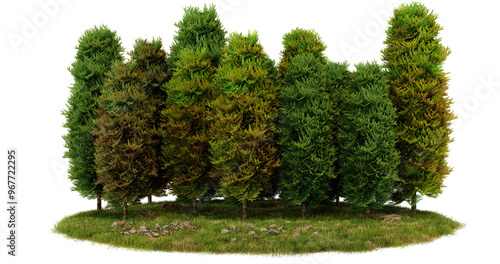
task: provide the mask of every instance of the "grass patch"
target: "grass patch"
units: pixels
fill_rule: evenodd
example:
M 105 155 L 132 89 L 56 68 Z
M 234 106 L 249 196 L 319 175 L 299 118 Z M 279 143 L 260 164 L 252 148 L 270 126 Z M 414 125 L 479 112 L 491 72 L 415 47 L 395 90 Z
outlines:
M 329 251 L 346 252 L 363 252 L 390 247 L 399 247 L 419 243 L 431 242 L 440 237 L 453 234 L 464 225 L 435 212 L 425 211 L 418 211 L 414 217 L 410 217 L 410 209 L 393 206 L 386 206 L 381 210 L 372 210 L 372 216 L 384 214 L 398 214 L 404 216 L 406 220 L 395 222 L 386 222 L 364 218 L 364 209 L 355 211 L 350 203 L 340 203 L 339 206 L 325 205 L 314 208 L 308 208 L 307 219 L 302 220 L 300 208 L 288 206 L 278 199 L 249 204 L 248 212 L 249 218 L 245 221 L 241 221 L 241 206 L 225 204 L 222 200 L 198 204 L 198 215 L 192 215 L 190 205 L 186 203 L 182 209 L 160 209 L 160 203 L 132 205 L 128 207 L 129 215 L 128 221 L 133 222 L 133 228 L 138 229 L 141 225 L 152 229 L 157 222 L 162 226 L 167 225 L 174 221 L 189 221 L 196 226 L 195 232 L 177 230 L 165 236 L 151 237 L 140 235 L 120 235 L 121 227 L 110 227 L 114 221 L 122 221 L 122 208 L 81 212 L 63 219 L 54 226 L 54 232 L 63 234 L 70 238 L 84 240 L 132 249 L 177 252 L 265 254 L 278 255 Z M 279 235 L 272 236 L 263 231 L 247 227 L 246 224 L 252 224 L 259 228 L 264 227 L 268 229 L 274 224 L 272 228 L 279 231 Z M 152 217 L 134 216 L 134 212 L 151 211 L 157 214 Z M 254 231 L 260 239 L 253 239 L 249 231 Z M 231 232 L 221 233 L 222 228 L 227 228 Z M 310 236 L 316 231 L 318 236 Z M 232 232 L 236 228 L 241 232 Z

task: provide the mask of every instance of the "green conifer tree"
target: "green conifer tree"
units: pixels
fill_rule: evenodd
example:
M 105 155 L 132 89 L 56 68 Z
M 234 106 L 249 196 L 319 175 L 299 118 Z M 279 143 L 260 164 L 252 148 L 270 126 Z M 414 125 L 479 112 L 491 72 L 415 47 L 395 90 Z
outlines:
M 449 152 L 448 145 L 452 141 L 451 135 L 451 122 L 455 117 L 450 108 L 453 101 L 447 97 L 448 79 L 442 67 L 445 60 L 450 53 L 449 48 L 443 46 L 438 35 L 442 28 L 436 21 L 438 16 L 427 9 L 424 5 L 416 3 L 402 5 L 394 10 L 394 16 L 390 18 L 385 42 L 387 46 L 382 52 L 382 59 L 387 72 L 390 88 L 389 96 L 397 109 L 397 147 L 401 154 L 401 160 L 398 170 L 400 181 L 397 182 L 392 199 L 397 203 L 408 201 L 412 207 L 412 212 L 416 213 L 416 206 L 421 196 L 435 197 L 442 192 L 443 182 L 452 169 L 447 165 L 446 158 Z
M 196 214 L 197 199 L 201 199 L 209 187 L 210 175 L 212 169 L 209 150 L 209 119 L 211 115 L 208 103 L 214 99 L 213 89 L 215 70 L 211 63 L 208 52 L 205 48 L 195 50 L 187 48 L 180 53 L 180 59 L 176 62 L 177 67 L 171 80 L 161 88 L 168 93 L 167 106 L 161 113 L 162 122 L 161 126 L 164 134 L 162 150 L 164 169 L 172 173 L 172 189 L 177 196 L 186 197 L 193 201 L 193 213 Z
M 207 54 L 207 59 L 211 61 L 211 66 L 217 69 L 227 40 L 225 31 L 216 10 L 215 5 L 208 6 L 204 5 L 203 9 L 191 6 L 184 8 L 184 14 L 182 19 L 174 25 L 178 28 L 174 37 L 173 43 L 170 48 L 168 63 L 171 69 L 177 69 L 177 61 L 181 58 L 182 50 L 189 48 L 195 50 L 199 50 L 204 49 Z M 200 203 L 203 198 L 210 199 L 217 195 L 218 186 L 219 179 L 214 177 L 210 179 L 208 189 L 203 197 L 200 197 Z M 185 200 L 188 198 L 178 194 L 178 200 Z
M 62 112 L 66 119 L 64 127 L 68 129 L 68 134 L 63 136 L 67 150 L 63 158 L 69 158 L 69 178 L 73 184 L 72 190 L 79 192 L 81 196 L 91 199 L 97 198 L 97 210 L 101 210 L 101 197 L 103 186 L 96 183 L 97 177 L 95 169 L 94 147 L 95 137 L 91 134 L 95 126 L 94 120 L 97 116 L 98 104 L 97 99 L 101 94 L 106 73 L 110 70 L 112 63 L 123 61 L 123 49 L 120 40 L 115 31 L 112 31 L 105 25 L 86 30 L 79 40 L 75 60 L 69 69 L 74 79 L 67 105 L 67 109 Z
M 394 127 L 396 123 L 396 111 L 391 101 L 388 97 L 388 85 L 381 69 L 376 63 L 356 64 L 357 71 L 353 74 L 352 82 L 341 96 L 341 104 L 342 114 L 338 136 L 339 144 L 339 172 L 342 176 L 341 181 L 344 196 L 347 201 L 355 203 L 357 207 L 366 208 L 367 218 L 370 214 L 370 207 L 377 209 L 382 207 L 390 198 L 394 183 L 397 179 L 397 166 L 399 162 L 399 154 L 395 147 L 395 134 Z
M 335 139 L 334 147 L 336 152 L 340 148 L 338 140 L 338 133 L 341 115 L 339 105 L 341 100 L 340 99 L 341 95 L 348 89 L 352 78 L 351 73 L 348 69 L 348 62 L 340 63 L 328 62 L 325 66 L 326 82 L 327 82 L 326 86 L 330 96 L 333 105 L 334 121 L 331 125 L 331 129 Z M 336 176 L 330 183 L 330 190 L 328 193 L 329 200 L 333 201 L 335 200 L 337 205 L 338 205 L 342 192 L 341 179 L 342 175 L 338 173 L 339 166 L 337 158 L 335 164 Z
M 264 188 L 270 184 L 275 170 L 279 165 L 277 146 L 274 140 L 275 129 L 274 122 L 277 115 L 277 90 L 272 78 L 268 75 L 273 73 L 274 63 L 268 57 L 258 39 L 258 34 L 254 32 L 245 36 L 240 33 L 232 33 L 229 38 L 227 47 L 216 76 L 216 84 L 218 96 L 211 104 L 214 113 L 211 130 L 210 150 L 216 177 L 221 179 L 221 187 L 223 195 L 228 198 L 232 197 L 243 203 L 243 221 L 247 216 L 247 203 L 257 198 Z
M 279 170 L 281 197 L 294 205 L 302 205 L 302 217 L 305 218 L 307 204 L 314 205 L 328 198 L 327 193 L 330 189 L 329 182 L 335 178 L 334 165 L 336 161 L 334 135 L 332 128 L 335 118 L 335 107 L 327 86 L 325 67 L 327 60 L 323 53 L 326 47 L 315 30 L 306 30 L 297 28 L 283 36 L 284 49 L 281 53 L 281 59 L 278 66 L 281 85 L 279 93 L 279 114 L 277 132 L 280 157 L 282 166 Z
M 280 136 L 278 142 L 281 154 L 280 183 L 281 197 L 294 205 L 302 205 L 302 217 L 305 218 L 307 204 L 314 205 L 326 199 L 330 188 L 329 183 L 335 176 L 334 165 L 336 159 L 334 145 L 334 136 L 329 126 L 334 122 L 333 105 L 326 87 L 324 67 L 320 60 L 311 54 L 293 56 L 284 79 L 284 85 L 280 90 L 279 97 L 281 104 L 279 111 L 281 116 L 279 120 L 277 131 Z
M 149 43 L 145 40 L 137 39 L 133 51 L 128 54 L 132 57 L 127 63 L 115 63 L 107 78 L 102 94 L 99 98 L 99 116 L 96 121 L 97 127 L 94 132 L 96 139 L 95 147 L 96 169 L 98 176 L 98 182 L 104 186 L 104 196 L 106 200 L 123 204 L 123 218 L 128 218 L 126 205 L 159 190 L 158 182 L 162 180 L 160 169 L 158 152 L 160 141 L 160 134 L 157 128 L 158 116 L 158 107 L 162 100 L 158 86 L 166 80 L 165 63 L 165 53 L 162 49 L 160 38 Z

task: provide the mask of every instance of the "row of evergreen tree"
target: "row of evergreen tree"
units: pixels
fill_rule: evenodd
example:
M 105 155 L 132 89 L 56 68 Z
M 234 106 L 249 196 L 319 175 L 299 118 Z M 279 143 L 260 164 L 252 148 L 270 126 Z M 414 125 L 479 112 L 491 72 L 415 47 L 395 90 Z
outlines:
M 116 33 L 105 26 L 95 27 L 86 31 L 79 40 L 75 61 L 69 69 L 75 79 L 64 115 L 68 132 L 64 137 L 67 150 L 64 157 L 70 160 L 69 177 L 74 185 L 73 189 L 88 198 L 97 198 L 99 211 L 102 199 L 124 205 L 124 218 L 127 218 L 127 204 L 144 197 L 164 195 L 169 188 L 177 195 L 193 201 L 193 214 L 200 199 L 217 195 L 238 200 L 243 206 L 243 220 L 247 217 L 247 203 L 261 197 L 279 197 L 294 205 L 301 206 L 304 219 L 307 206 L 342 197 L 369 212 L 391 200 L 396 203 L 408 201 L 415 213 L 417 203 L 423 195 L 434 197 L 441 193 L 444 178 L 451 171 L 446 162 L 450 137 L 450 122 L 454 117 L 450 110 L 451 101 L 446 94 L 448 79 L 441 67 L 450 50 L 442 46 L 437 35 L 441 28 L 436 22 L 437 16 L 418 2 L 396 8 L 387 28 L 386 48 L 382 52 L 383 66 L 374 62 L 357 64 L 354 72 L 348 71 L 348 64 L 331 62 L 324 54 L 326 47 L 314 30 L 294 29 L 283 37 L 283 49 L 278 65 L 265 53 L 256 33 L 230 33 L 228 38 L 214 7 L 186 7 L 168 54 L 163 48 L 161 39 L 137 39 L 127 61 L 123 57 L 123 49 Z

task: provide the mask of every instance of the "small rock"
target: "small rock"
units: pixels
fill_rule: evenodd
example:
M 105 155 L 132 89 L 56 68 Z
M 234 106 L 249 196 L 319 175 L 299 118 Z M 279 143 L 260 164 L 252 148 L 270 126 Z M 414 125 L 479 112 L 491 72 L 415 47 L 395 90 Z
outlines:
M 235 229 L 236 229 L 236 226 L 235 225 L 231 225 L 230 228 Z
M 152 237 L 152 234 L 148 233 L 145 233 L 144 236 L 151 237 Z
M 276 224 L 273 224 L 269 226 L 269 228 L 273 228 L 277 226 Z
M 278 235 L 279 233 L 279 232 L 273 229 L 269 229 L 271 230 L 267 231 L 267 234 L 270 235 Z
M 233 238 L 232 237 L 231 242 L 235 242 L 237 239 L 238 238 Z
M 226 228 L 225 228 L 221 230 L 221 233 L 227 233 L 230 231 Z
M 233 229 L 232 232 L 237 233 L 242 231 L 238 229 Z
M 253 237 L 252 235 L 252 239 L 259 239 L 259 236 L 254 235 Z
M 266 228 L 261 228 L 258 230 L 264 232 L 268 231 Z
M 165 236 L 168 235 L 164 232 L 161 232 L 160 235 L 161 236 Z
M 114 230 L 112 230 L 110 231 L 114 233 Z
M 129 231 L 129 228 L 122 228 L 122 230 L 120 231 L 124 232 Z
M 156 223 L 155 228 L 157 229 L 161 229 L 161 227 L 159 223 Z
M 132 229 L 130 230 L 129 231 L 130 234 L 135 234 L 136 232 L 136 230 L 134 229 Z
M 255 231 L 249 231 L 248 234 L 252 235 L 256 233 Z
M 131 228 L 133 225 L 133 223 L 131 222 L 120 221 L 116 221 L 112 223 L 111 227 L 127 227 Z
M 307 226 L 309 227 L 304 228 L 304 230 L 313 230 L 313 227 L 311 226 Z
M 256 228 L 257 227 L 252 224 L 247 224 L 246 227 L 252 228 Z
M 282 233 L 287 233 L 287 230 L 283 230 L 285 229 L 281 230 Z
M 160 235 L 158 233 L 154 232 L 152 234 L 153 237 L 157 237 Z
M 313 232 L 310 236 L 311 237 L 317 237 L 318 235 L 318 231 Z
M 145 226 L 140 226 L 139 229 L 143 230 L 147 230 L 147 227 Z
M 285 227 L 282 226 L 278 227 L 278 230 L 283 230 L 284 228 Z
M 291 221 L 287 220 L 285 220 L 285 223 L 291 223 Z
M 394 214 L 390 214 L 388 215 L 380 215 L 375 217 L 375 219 L 382 221 L 391 222 L 405 220 L 405 217 L 404 217 L 400 215 Z

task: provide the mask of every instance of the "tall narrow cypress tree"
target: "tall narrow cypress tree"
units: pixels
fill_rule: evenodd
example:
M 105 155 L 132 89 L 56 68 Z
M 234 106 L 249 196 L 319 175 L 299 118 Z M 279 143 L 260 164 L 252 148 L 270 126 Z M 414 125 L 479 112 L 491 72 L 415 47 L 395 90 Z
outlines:
M 158 106 L 161 101 L 158 85 L 166 79 L 166 73 L 160 65 L 165 65 L 165 52 L 161 50 L 161 40 L 153 40 L 151 43 L 140 39 L 134 44 L 134 50 L 130 53 L 131 59 L 126 63 L 115 63 L 107 78 L 103 92 L 99 99 L 99 116 L 96 121 L 98 125 L 94 133 L 97 137 L 95 145 L 96 170 L 98 175 L 98 183 L 103 184 L 104 197 L 109 201 L 123 203 L 123 217 L 127 219 L 127 204 L 159 190 L 157 183 L 161 178 L 158 152 L 160 141 L 160 135 L 156 126 L 158 118 Z
M 168 63 L 170 68 L 176 70 L 178 67 L 177 63 L 182 56 L 182 50 L 187 49 L 198 50 L 205 49 L 206 57 L 210 62 L 212 67 L 217 70 L 226 42 L 226 32 L 218 16 L 215 5 L 205 6 L 202 8 L 191 6 L 184 8 L 184 14 L 181 20 L 174 25 L 178 28 L 174 37 L 173 43 L 170 48 Z M 218 189 L 219 178 L 211 178 L 208 184 L 208 189 L 203 197 L 210 198 L 215 196 Z M 177 197 L 181 200 L 186 198 L 178 193 Z M 207 113 L 207 117 L 212 114 Z
M 333 106 L 325 86 L 324 66 L 319 59 L 310 54 L 294 56 L 285 74 L 284 85 L 281 89 L 279 97 L 281 102 L 280 112 L 281 116 L 279 120 L 277 132 L 280 136 L 278 143 L 280 147 L 282 165 L 280 169 L 281 197 L 294 205 L 302 205 L 302 217 L 305 218 L 307 204 L 314 205 L 326 199 L 330 188 L 329 183 L 335 176 L 334 169 L 335 155 L 333 134 L 329 126 L 334 122 Z
M 97 99 L 101 94 L 106 73 L 110 70 L 112 63 L 123 61 L 123 49 L 120 40 L 115 31 L 111 31 L 106 25 L 86 30 L 79 40 L 75 60 L 69 69 L 74 79 L 74 85 L 70 87 L 71 91 L 66 110 L 62 111 L 66 118 L 65 128 L 68 128 L 68 134 L 63 136 L 67 150 L 63 158 L 69 158 L 69 178 L 73 184 L 72 190 L 79 192 L 81 196 L 91 199 L 97 198 L 97 210 L 101 210 L 101 197 L 103 186 L 96 183 L 97 177 L 95 169 L 94 147 L 95 137 L 91 134 L 95 126 L 94 120 L 97 116 L 98 103 Z
M 342 176 L 341 180 L 342 192 L 346 200 L 354 203 L 359 207 L 366 208 L 366 216 L 370 216 L 370 207 L 381 208 L 390 197 L 394 183 L 397 179 L 397 166 L 399 162 L 399 154 L 395 147 L 395 134 L 394 127 L 396 123 L 396 111 L 388 97 L 388 88 L 387 81 L 380 67 L 374 63 L 356 65 L 357 70 L 353 75 L 352 82 L 341 96 L 341 105 L 342 113 L 338 137 L 339 143 L 339 172 Z
M 279 170 L 281 197 L 294 205 L 302 205 L 302 217 L 305 218 L 307 205 L 314 205 L 326 199 L 330 188 L 329 184 L 335 176 L 334 165 L 336 159 L 334 135 L 331 128 L 335 118 L 335 108 L 328 90 L 324 68 L 327 60 L 323 53 L 326 47 L 321 41 L 317 33 L 312 30 L 306 30 L 298 28 L 286 34 L 283 39 L 284 49 L 281 53 L 282 57 L 279 64 L 279 74 L 281 78 L 281 85 L 279 93 L 279 114 L 277 131 L 279 150 L 282 165 Z
M 408 201 L 412 207 L 412 212 L 416 213 L 416 205 L 422 195 L 435 197 L 442 192 L 443 182 L 451 170 L 446 161 L 449 152 L 448 143 L 452 142 L 450 135 L 452 131 L 450 126 L 452 121 L 455 117 L 451 111 L 452 100 L 447 97 L 448 79 L 442 67 L 445 60 L 450 53 L 449 48 L 443 46 L 438 35 L 442 28 L 436 21 L 438 16 L 427 9 L 424 5 L 416 3 L 402 5 L 394 10 L 394 15 L 389 22 L 389 27 L 386 31 L 387 37 L 385 41 L 386 47 L 382 52 L 382 57 L 389 81 L 390 89 L 390 97 L 397 109 L 397 147 L 401 154 L 401 161 L 398 170 L 400 180 L 395 186 L 395 191 L 392 198 L 396 202 Z
M 162 149 L 164 168 L 172 173 L 172 189 L 176 195 L 189 198 L 193 201 L 193 213 L 196 214 L 197 202 L 208 190 L 210 181 L 211 166 L 209 148 L 209 118 L 211 114 L 207 103 L 213 100 L 213 86 L 215 69 L 212 65 L 206 49 L 196 49 L 186 48 L 181 53 L 180 58 L 177 62 L 177 67 L 171 80 L 161 88 L 168 93 L 167 106 L 161 113 L 162 121 L 161 125 L 164 135 Z
M 275 170 L 279 165 L 277 146 L 274 140 L 275 131 L 274 122 L 277 115 L 277 90 L 272 78 L 268 75 L 273 73 L 274 64 L 264 52 L 256 32 L 245 36 L 240 33 L 231 33 L 227 47 L 216 76 L 216 87 L 219 95 L 211 104 L 214 114 L 211 130 L 210 151 L 212 155 L 212 163 L 215 169 L 216 177 L 220 178 L 222 192 L 225 197 L 234 197 L 243 204 L 243 221 L 247 216 L 247 207 L 248 201 L 253 201 L 271 182 Z

